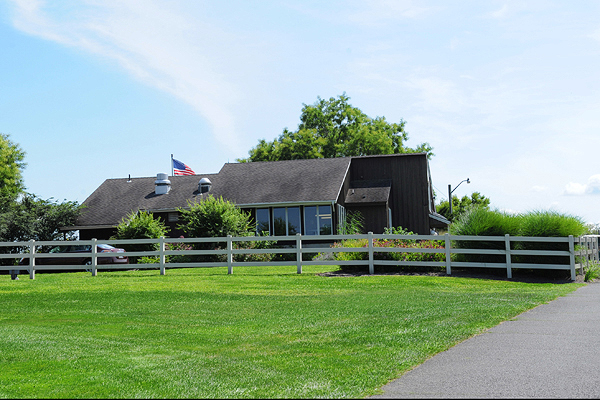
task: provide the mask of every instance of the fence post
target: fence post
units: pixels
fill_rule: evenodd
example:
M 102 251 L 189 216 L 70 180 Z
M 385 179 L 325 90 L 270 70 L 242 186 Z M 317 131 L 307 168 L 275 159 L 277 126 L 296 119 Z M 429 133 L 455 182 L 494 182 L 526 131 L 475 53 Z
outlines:
M 35 245 L 35 240 L 31 239 L 33 240 L 30 240 L 30 250 L 29 269 L 30 279 L 35 279 L 35 252 L 36 254 Z
M 512 279 L 511 257 L 510 234 L 505 234 L 505 241 L 506 257 L 507 273 L 507 277 L 508 279 Z
M 446 271 L 447 275 L 451 275 L 451 243 L 449 239 L 449 234 L 445 232 L 445 246 L 446 266 Z
M 97 276 L 97 240 L 98 239 L 94 238 L 90 241 L 92 241 L 91 250 L 91 260 L 92 264 L 91 266 L 92 272 L 92 276 Z
M 569 244 L 570 260 L 571 280 L 574 281 L 576 280 L 575 259 L 574 243 L 574 239 L 573 235 L 569 235 Z
M 369 274 L 374 274 L 374 259 L 373 238 L 373 232 L 368 232 L 368 239 L 369 259 Z
M 165 250 L 165 237 L 161 235 L 159 242 L 159 246 L 160 256 L 159 254 L 160 260 L 160 275 L 165 275 L 165 265 L 166 261 Z
M 297 273 L 300 274 L 302 273 L 302 249 L 301 234 L 297 232 L 296 237 L 296 248 L 297 268 Z
M 232 248 L 232 237 L 231 235 L 227 235 L 227 260 L 228 274 L 232 274 L 232 265 L 233 261 Z

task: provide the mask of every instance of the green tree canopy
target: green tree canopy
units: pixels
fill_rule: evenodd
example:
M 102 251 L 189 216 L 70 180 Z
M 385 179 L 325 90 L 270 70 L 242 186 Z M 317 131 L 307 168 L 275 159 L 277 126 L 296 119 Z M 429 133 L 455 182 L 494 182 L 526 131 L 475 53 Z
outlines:
M 471 207 L 476 206 L 480 206 L 486 209 L 489 209 L 490 200 L 478 192 L 473 192 L 470 197 L 465 195 L 460 199 L 456 196 L 452 196 L 452 216 L 450 212 L 449 202 L 447 200 L 442 202 L 436 206 L 436 211 L 447 219 L 452 222 L 458 219 L 462 215 Z
M 348 103 L 349 98 L 345 93 L 336 98 L 324 99 L 318 98 L 317 102 L 312 105 L 303 105 L 298 131 L 291 131 L 286 128 L 278 138 L 270 142 L 263 139 L 259 141 L 258 145 L 249 151 L 249 158 L 236 160 L 240 162 L 269 161 L 300 159 L 322 158 L 424 152 L 430 157 L 433 155 L 431 146 L 427 143 L 423 143 L 415 148 L 408 148 L 404 144 L 408 139 L 404 119 L 397 123 L 390 123 L 383 117 L 371 118 L 357 108 Z
M 19 200 L 8 204 L 0 215 L 0 240 L 5 242 L 34 240 L 45 241 L 59 240 L 73 237 L 73 232 L 61 230 L 61 228 L 74 225 L 82 207 L 77 202 L 67 201 L 60 203 L 50 200 L 44 200 L 30 194 L 24 194 Z
M 152 213 L 144 211 L 132 212 L 122 219 L 117 228 L 117 233 L 110 239 L 155 239 L 166 236 L 170 230 L 160 219 L 155 219 Z M 159 243 L 151 243 L 149 244 L 123 244 L 122 247 L 127 251 L 153 251 L 159 249 Z M 140 257 L 135 256 L 131 256 L 130 261 L 135 264 Z
M 216 198 L 211 195 L 200 202 L 188 202 L 189 209 L 178 209 L 182 214 L 180 228 L 190 237 L 224 237 L 228 235 L 235 236 L 247 236 L 254 233 L 256 228 L 254 223 L 252 223 L 250 215 L 240 209 L 230 202 L 223 199 L 222 197 Z
M 4 134 L 0 134 L 0 199 L 5 207 L 7 202 L 14 201 L 19 194 L 23 192 L 24 188 L 22 175 L 22 171 L 26 165 L 23 161 L 26 153 L 16 144 L 9 139 L 9 135 Z

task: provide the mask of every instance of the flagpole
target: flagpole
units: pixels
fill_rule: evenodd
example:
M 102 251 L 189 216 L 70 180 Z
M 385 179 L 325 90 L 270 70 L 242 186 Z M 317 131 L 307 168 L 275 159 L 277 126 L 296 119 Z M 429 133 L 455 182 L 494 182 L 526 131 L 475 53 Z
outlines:
M 171 154 L 171 169 L 172 171 L 171 176 L 174 176 L 173 158 L 173 154 Z

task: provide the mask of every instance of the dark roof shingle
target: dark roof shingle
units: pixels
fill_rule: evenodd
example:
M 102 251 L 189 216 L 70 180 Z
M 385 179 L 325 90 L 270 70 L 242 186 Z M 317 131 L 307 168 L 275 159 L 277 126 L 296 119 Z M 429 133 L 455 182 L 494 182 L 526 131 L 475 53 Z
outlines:
M 169 177 L 171 188 L 169 193 L 162 195 L 154 195 L 156 177 L 134 178 L 108 179 L 83 202 L 85 207 L 77 223 L 77 227 L 106 226 L 115 226 L 131 212 L 139 210 L 164 211 L 187 207 L 189 201 L 195 201 L 207 195 L 198 193 L 198 184 L 201 178 L 206 177 L 211 180 L 212 186 L 209 194 L 226 199 L 242 206 L 246 205 L 271 204 L 297 202 L 329 202 L 337 199 L 349 167 L 351 158 L 333 158 L 329 159 L 294 160 L 288 161 L 244 163 L 226 163 L 219 173 Z

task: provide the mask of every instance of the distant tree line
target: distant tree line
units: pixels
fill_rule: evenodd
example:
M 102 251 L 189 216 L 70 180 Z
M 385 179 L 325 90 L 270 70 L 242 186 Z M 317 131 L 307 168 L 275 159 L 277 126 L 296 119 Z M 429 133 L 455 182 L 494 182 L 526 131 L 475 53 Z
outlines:
M 8 134 L 0 134 L 0 241 L 6 242 L 35 240 L 46 241 L 71 239 L 75 232 L 61 230 L 61 228 L 74 225 L 82 207 L 77 202 L 71 201 L 58 202 L 52 199 L 42 199 L 34 194 L 26 193 L 22 173 L 26 166 L 25 159 L 25 153 L 17 143 L 12 142 Z

